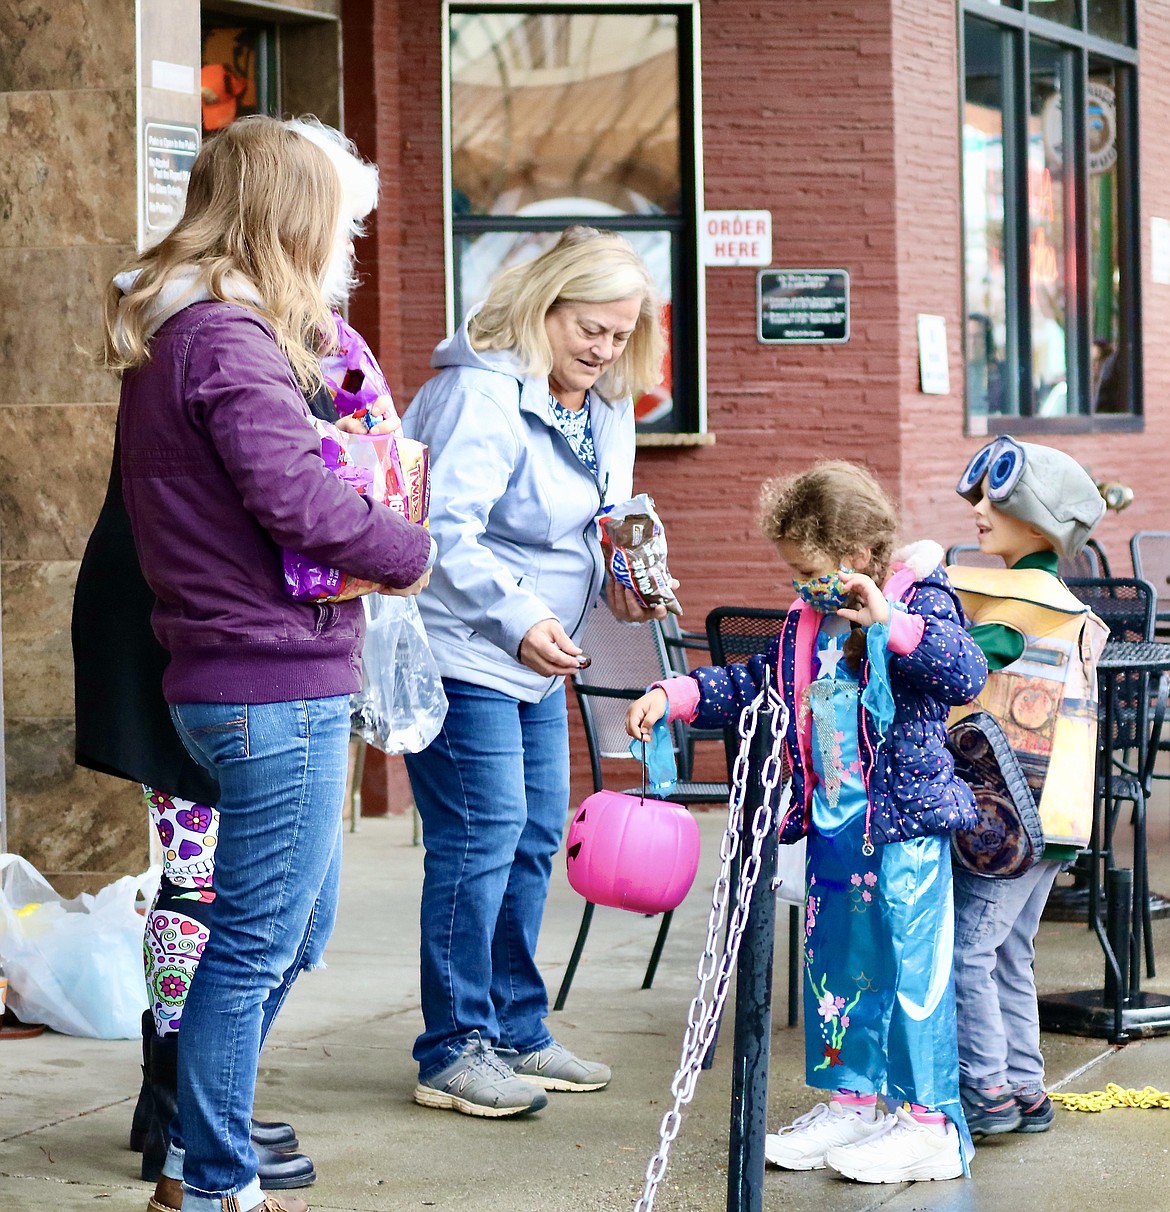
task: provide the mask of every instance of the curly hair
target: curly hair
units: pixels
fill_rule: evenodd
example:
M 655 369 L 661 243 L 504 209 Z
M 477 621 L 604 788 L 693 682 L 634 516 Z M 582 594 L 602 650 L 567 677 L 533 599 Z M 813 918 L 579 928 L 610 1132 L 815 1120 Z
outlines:
M 871 549 L 870 567 L 858 569 L 882 583 L 897 539 L 898 517 L 896 506 L 867 469 L 857 464 L 839 460 L 824 460 L 798 475 L 770 479 L 762 485 L 759 500 L 759 523 L 763 534 L 773 542 L 791 541 L 810 553 L 818 553 L 839 564 L 863 548 Z

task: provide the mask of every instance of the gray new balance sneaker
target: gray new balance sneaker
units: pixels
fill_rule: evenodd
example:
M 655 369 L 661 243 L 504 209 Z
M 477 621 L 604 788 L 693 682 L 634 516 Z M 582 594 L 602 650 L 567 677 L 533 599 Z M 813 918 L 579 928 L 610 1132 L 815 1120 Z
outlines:
M 547 1104 L 547 1096 L 528 1082 L 517 1077 L 509 1066 L 502 1061 L 490 1044 L 476 1036 L 469 1040 L 462 1053 L 447 1067 L 416 1086 L 413 1097 L 416 1102 L 424 1106 L 455 1110 L 467 1115 L 496 1118 L 522 1115 L 539 1110 Z
M 510 1062 L 516 1076 L 546 1090 L 568 1092 L 586 1092 L 599 1090 L 611 1081 L 611 1069 L 604 1064 L 580 1059 L 558 1042 L 554 1041 L 539 1051 L 517 1052 L 501 1049 L 500 1056 Z

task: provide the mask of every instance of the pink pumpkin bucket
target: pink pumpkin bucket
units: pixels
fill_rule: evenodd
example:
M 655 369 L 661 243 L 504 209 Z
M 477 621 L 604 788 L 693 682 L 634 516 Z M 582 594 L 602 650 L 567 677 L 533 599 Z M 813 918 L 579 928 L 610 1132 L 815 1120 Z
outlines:
M 589 902 L 651 915 L 673 910 L 683 901 L 695 878 L 700 854 L 700 835 L 696 820 L 682 805 L 604 790 L 585 798 L 569 826 L 566 845 L 568 878 L 571 886 Z

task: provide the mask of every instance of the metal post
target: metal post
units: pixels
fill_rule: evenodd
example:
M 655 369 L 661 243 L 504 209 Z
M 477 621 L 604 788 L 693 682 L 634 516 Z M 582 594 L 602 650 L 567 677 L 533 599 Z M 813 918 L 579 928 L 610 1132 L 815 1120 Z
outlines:
M 776 908 L 775 878 L 777 851 L 777 830 L 775 821 L 761 844 L 761 864 L 740 946 L 736 987 L 727 1212 L 761 1212 L 763 1199 L 768 1075 L 771 1029 L 771 1006 Z M 773 710 L 766 703 L 760 711 L 753 739 L 743 813 L 742 852 L 746 858 L 751 846 L 751 824 L 763 794 L 761 772 L 772 743 Z
M 1113 868 L 1105 870 L 1105 885 L 1106 935 L 1117 964 L 1116 974 L 1107 954 L 1104 984 L 1104 1007 L 1113 1007 L 1114 1016 L 1112 1042 L 1124 1042 L 1128 1036 L 1123 1026 L 1123 1011 L 1129 1004 L 1131 923 L 1133 908 L 1133 872 L 1128 868 Z

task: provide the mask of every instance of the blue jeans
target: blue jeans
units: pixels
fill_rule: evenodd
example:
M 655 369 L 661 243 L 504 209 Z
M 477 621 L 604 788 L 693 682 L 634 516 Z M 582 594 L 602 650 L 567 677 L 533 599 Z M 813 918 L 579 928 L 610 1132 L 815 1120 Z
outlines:
M 424 752 L 405 757 L 413 793 L 422 822 L 425 853 L 421 914 L 421 993 L 425 1028 L 412 1050 L 423 1081 L 448 1065 L 476 1031 L 486 1041 L 521 1050 L 546 1047 L 552 1039 L 543 1020 L 548 1011 L 547 993 L 534 957 L 554 856 L 559 848 L 567 815 L 569 790 L 567 718 L 563 685 L 540 703 L 527 703 L 490 689 L 454 680 L 443 680 L 449 705 L 442 732 Z
M 960 1082 L 984 1091 L 1005 1085 L 1029 1094 L 1043 1094 L 1045 1083 L 1034 969 L 1034 942 L 1043 910 L 1059 869 L 1059 862 L 1042 860 L 1015 879 L 992 879 L 973 875 L 956 864 L 954 874 L 956 922 L 955 963 Z
M 189 750 L 220 782 L 220 828 L 215 867 L 216 897 L 209 920 L 209 937 L 188 994 L 179 1035 L 178 1122 L 173 1134 L 185 1184 L 183 1212 L 220 1212 L 223 1197 L 236 1196 L 240 1209 L 250 1209 L 263 1201 L 249 1136 L 258 1060 L 264 1038 L 299 971 L 318 966 L 335 918 L 340 874 L 341 812 L 347 771 L 350 710 L 348 695 L 260 705 L 184 704 L 171 707 L 172 720 Z

